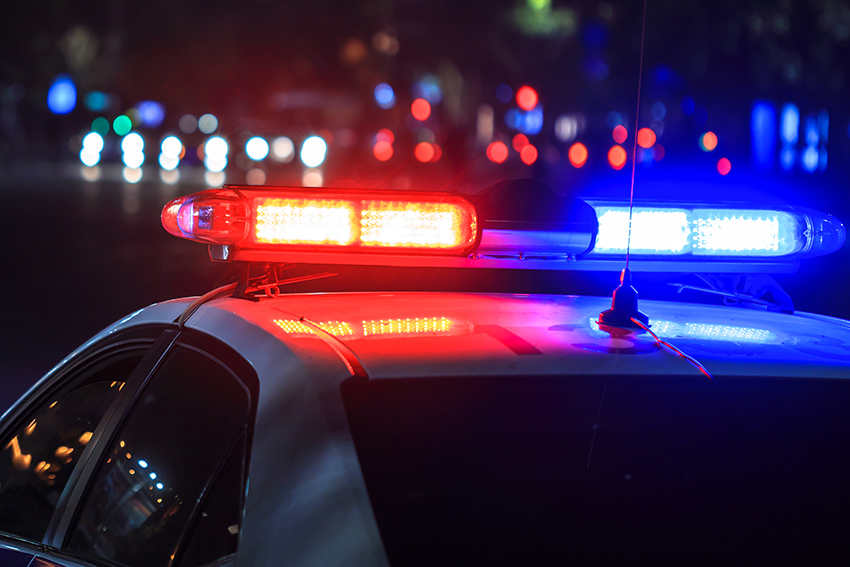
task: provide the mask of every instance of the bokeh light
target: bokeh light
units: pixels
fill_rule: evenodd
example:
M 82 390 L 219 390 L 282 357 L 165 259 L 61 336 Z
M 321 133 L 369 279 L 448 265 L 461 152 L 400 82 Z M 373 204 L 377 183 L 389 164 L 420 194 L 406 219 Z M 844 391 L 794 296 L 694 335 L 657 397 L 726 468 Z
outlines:
M 75 85 L 68 75 L 59 75 L 54 81 L 48 91 L 47 98 L 47 103 L 49 110 L 55 114 L 65 114 L 69 113 L 75 108 L 76 104 L 77 93 Z
M 419 98 L 423 98 L 432 104 L 438 104 L 441 102 L 443 95 L 440 85 L 440 81 L 438 77 L 432 74 L 426 74 L 414 83 L 412 87 L 413 96 Z
M 162 104 L 157 102 L 148 100 L 139 103 L 136 107 L 140 123 L 144 126 L 148 127 L 155 128 L 162 124 L 165 117 L 165 110 Z
M 519 107 L 524 110 L 529 111 L 535 108 L 538 102 L 538 94 L 534 89 L 528 86 L 522 86 L 517 92 L 516 99 Z
M 411 113 L 416 120 L 421 121 L 427 120 L 431 113 L 431 105 L 426 99 L 419 98 L 414 100 L 411 106 Z
M 310 136 L 303 142 L 300 154 L 301 162 L 308 167 L 317 167 L 323 163 L 325 159 L 327 151 L 327 144 L 324 139 L 318 136 Z
M 83 149 L 89 153 L 98 154 L 101 152 L 104 146 L 104 139 L 98 132 L 90 132 L 83 138 L 82 145 Z
M 628 130 L 622 125 L 618 125 L 614 127 L 612 134 L 614 141 L 618 144 L 623 144 L 627 140 L 628 134 Z
M 652 147 L 655 143 L 657 138 L 655 132 L 650 128 L 641 128 L 637 134 L 637 142 L 640 147 L 647 149 Z
M 496 91 L 496 98 L 501 102 L 506 104 L 511 102 L 513 98 L 513 91 L 509 85 L 503 83 L 497 86 Z
M 429 162 L 433 159 L 435 153 L 434 148 L 432 144 L 427 142 L 422 142 L 417 144 L 414 151 L 414 154 L 417 160 L 424 163 Z
M 97 117 L 92 123 L 92 131 L 96 132 L 102 136 L 106 136 L 110 129 L 109 121 L 103 117 Z
M 101 176 L 102 172 L 101 167 L 96 165 L 94 166 L 85 166 L 81 167 L 81 174 L 83 178 L 87 181 L 93 182 L 99 180 Z
M 717 136 L 713 132 L 709 131 L 702 134 L 699 139 L 699 145 L 702 150 L 706 152 L 710 152 L 714 150 L 717 146 L 718 140 Z
M 720 159 L 717 163 L 717 169 L 720 174 L 726 176 L 731 170 L 731 164 L 730 160 L 724 157 Z
M 229 148 L 226 140 L 218 136 L 214 136 L 209 138 L 204 145 L 204 149 L 205 159 L 216 161 L 226 158 Z
M 180 130 L 184 133 L 189 134 L 193 133 L 197 130 L 198 124 L 198 120 L 194 115 L 190 114 L 185 114 L 180 118 L 178 123 Z
M 87 109 L 93 112 L 99 112 L 107 110 L 111 106 L 112 100 L 111 96 L 99 91 L 91 91 L 84 98 L 84 104 Z
M 439 145 L 435 143 L 432 143 L 431 145 L 433 149 L 434 153 L 431 162 L 438 162 L 442 155 L 442 151 Z
M 164 152 L 159 155 L 158 161 L 162 169 L 168 171 L 174 170 L 178 167 L 180 160 L 176 157 L 169 157 Z
M 379 130 L 375 137 L 375 143 L 382 141 L 392 144 L 394 143 L 394 135 L 392 131 L 388 128 L 384 128 Z
M 655 144 L 652 149 L 653 154 L 653 158 L 655 161 L 659 161 L 663 159 L 665 155 L 665 151 L 664 147 L 660 144 Z
M 394 106 L 395 102 L 395 95 L 391 86 L 385 83 L 379 83 L 374 90 L 374 97 L 376 102 L 381 108 L 388 109 Z
M 207 113 L 201 116 L 198 120 L 197 125 L 201 132 L 205 134 L 210 134 L 216 131 L 219 123 L 217 118 L 212 114 Z
M 161 179 L 165 184 L 172 185 L 176 184 L 180 179 L 180 173 L 178 169 L 169 170 L 161 169 L 159 173 Z
M 618 145 L 615 145 L 609 149 L 608 156 L 608 162 L 615 170 L 619 170 L 623 168 L 627 159 L 627 154 L 623 147 Z
M 378 140 L 373 147 L 373 156 L 380 161 L 387 161 L 392 158 L 393 152 L 393 145 L 385 140 Z
M 302 185 L 306 187 L 321 187 L 323 184 L 323 176 L 321 171 L 315 170 L 307 170 L 302 176 Z
M 175 159 L 179 159 L 184 150 L 182 142 L 175 136 L 172 135 L 165 137 L 161 143 L 161 153 L 168 158 Z
M 284 163 L 289 163 L 294 159 L 295 151 L 294 144 L 291 139 L 285 136 L 282 136 L 275 139 L 272 144 L 272 155 L 275 160 Z
M 112 126 L 115 133 L 119 136 L 124 136 L 129 133 L 132 128 L 132 122 L 128 116 L 124 115 L 120 115 L 114 119 Z
M 497 141 L 492 143 L 487 147 L 486 154 L 491 161 L 495 163 L 502 163 L 508 158 L 508 147 L 503 142 Z
M 665 105 L 661 101 L 657 101 L 652 104 L 650 110 L 651 114 L 655 120 L 660 121 L 665 119 L 667 110 Z
M 135 169 L 139 168 L 143 165 L 145 157 L 143 152 L 139 151 L 132 151 L 123 153 L 122 158 L 123 163 L 129 168 Z
M 581 143 L 575 143 L 570 148 L 568 154 L 569 161 L 574 167 L 579 168 L 583 166 L 586 162 L 588 157 L 588 149 Z
M 207 171 L 204 176 L 205 181 L 207 185 L 215 187 L 223 185 L 226 179 L 226 174 L 222 171 Z
M 260 161 L 266 158 L 269 153 L 269 144 L 264 138 L 256 136 L 249 139 L 246 144 L 246 153 L 248 157 L 255 161 Z
M 258 168 L 253 168 L 247 172 L 246 177 L 246 183 L 250 185 L 264 185 L 266 181 L 266 175 L 264 171 Z
M 136 132 L 132 132 L 123 137 L 121 144 L 121 150 L 125 153 L 138 153 L 144 151 L 144 140 L 141 135 Z
M 134 184 L 139 182 L 142 178 L 142 170 L 138 167 L 134 167 L 128 166 L 124 168 L 122 173 L 125 180 L 129 183 Z
M 515 151 L 521 152 L 524 147 L 529 144 L 528 138 L 523 134 L 518 134 L 513 137 L 512 142 L 512 146 Z
M 98 164 L 100 160 L 100 154 L 95 152 L 89 152 L 84 146 L 79 153 L 80 160 L 86 167 L 92 167 Z
M 528 165 L 533 164 L 537 160 L 538 156 L 538 151 L 535 146 L 531 144 L 526 144 L 522 149 L 520 153 L 520 157 L 523 162 Z

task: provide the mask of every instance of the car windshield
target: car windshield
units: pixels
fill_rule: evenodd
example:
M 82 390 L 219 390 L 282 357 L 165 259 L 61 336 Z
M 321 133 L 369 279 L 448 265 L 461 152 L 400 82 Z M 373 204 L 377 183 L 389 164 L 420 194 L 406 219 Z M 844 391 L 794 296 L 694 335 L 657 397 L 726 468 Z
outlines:
M 838 549 L 846 549 L 848 484 L 847 446 L 838 450 L 835 441 L 849 436 L 845 405 L 850 389 L 846 381 L 761 378 L 724 378 L 715 382 L 696 376 L 573 375 L 357 380 L 343 383 L 342 393 L 360 462 L 383 542 L 392 565 L 503 565 L 628 564 L 639 558 L 648 564 L 829 563 Z

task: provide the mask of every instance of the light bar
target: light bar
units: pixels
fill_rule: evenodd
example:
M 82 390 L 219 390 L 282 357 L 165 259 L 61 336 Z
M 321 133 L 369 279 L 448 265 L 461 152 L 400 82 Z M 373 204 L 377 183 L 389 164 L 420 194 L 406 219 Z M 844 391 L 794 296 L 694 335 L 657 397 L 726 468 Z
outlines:
M 844 244 L 845 230 L 839 221 L 829 215 L 805 209 L 785 209 L 727 208 L 651 206 L 634 206 L 632 217 L 630 254 L 642 257 L 694 256 L 750 259 L 793 258 L 828 254 L 837 250 Z M 599 230 L 591 257 L 626 255 L 629 230 L 629 208 L 625 206 L 591 202 L 599 219 Z
M 174 200 L 165 207 L 162 214 L 162 225 L 173 235 L 210 244 L 229 245 L 235 250 L 282 251 L 396 252 L 445 255 L 469 255 L 481 236 L 475 207 L 463 198 L 450 194 L 329 189 L 277 188 L 260 190 L 247 187 L 225 186 Z

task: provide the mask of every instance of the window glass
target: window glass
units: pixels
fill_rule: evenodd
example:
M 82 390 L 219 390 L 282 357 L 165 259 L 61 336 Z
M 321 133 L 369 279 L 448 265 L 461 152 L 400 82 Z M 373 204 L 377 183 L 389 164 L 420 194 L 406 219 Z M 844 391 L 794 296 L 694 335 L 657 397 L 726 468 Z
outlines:
M 246 426 L 249 413 L 249 397 L 243 385 L 226 369 L 208 357 L 196 351 L 178 347 L 168 355 L 162 367 L 151 379 L 117 435 L 87 495 L 67 548 L 88 557 L 107 560 L 130 566 L 154 567 L 172 562 L 197 511 L 199 502 Z
M 77 384 L 70 389 L 52 396 L 24 419 L 22 425 L 4 438 L 0 452 L 0 531 L 41 542 L 61 494 L 85 447 L 112 402 L 116 399 L 130 374 L 141 359 L 142 353 L 110 360 L 87 369 L 88 377 L 82 376 Z
M 206 496 L 187 538 L 187 543 L 179 563 L 180 567 L 195 567 L 204 565 L 236 552 L 241 521 L 245 451 L 245 438 L 240 440 Z

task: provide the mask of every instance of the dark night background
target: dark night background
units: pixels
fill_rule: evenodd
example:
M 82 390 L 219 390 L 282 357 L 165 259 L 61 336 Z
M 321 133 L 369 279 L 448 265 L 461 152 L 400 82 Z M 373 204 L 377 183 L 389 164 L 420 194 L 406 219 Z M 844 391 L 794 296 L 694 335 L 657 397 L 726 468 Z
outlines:
M 301 184 L 306 169 L 298 160 L 254 162 L 243 153 L 249 136 L 290 137 L 297 147 L 307 136 L 317 134 L 329 141 L 328 157 L 320 169 L 324 185 L 347 180 L 396 188 L 478 190 L 506 178 L 533 177 L 563 192 L 583 193 L 601 185 L 628 194 L 631 163 L 615 172 L 605 158 L 618 120 L 629 129 L 624 147 L 632 154 L 643 2 L 546 0 L 472 1 L 427 0 L 178 2 L 36 0 L 4 3 L 0 40 L 0 187 L 4 252 L 0 301 L 0 373 L 3 409 L 70 351 L 109 323 L 145 305 L 177 296 L 202 294 L 226 278 L 226 267 L 209 264 L 204 246 L 169 237 L 159 226 L 159 211 L 168 199 L 209 187 L 197 149 L 208 137 L 198 131 L 183 133 L 177 123 L 183 115 L 212 113 L 219 119 L 215 133 L 230 143 L 225 181 L 238 184 L 259 176 L 268 184 Z M 850 2 L 832 0 L 760 1 L 648 0 L 640 125 L 654 128 L 664 157 L 637 165 L 636 192 L 649 191 L 656 180 L 675 180 L 691 198 L 697 186 L 751 185 L 762 194 L 850 219 L 850 205 L 845 198 L 850 152 Z M 786 103 L 797 105 L 802 125 L 808 117 L 829 113 L 828 137 L 817 142 L 829 160 L 809 173 L 799 159 L 783 168 L 775 147 L 769 164 L 754 159 L 751 111 L 760 101 L 780 112 Z M 844 297 L 850 257 L 846 248 L 830 256 L 804 261 L 796 275 L 776 277 L 801 309 L 850 319 L 850 302 Z M 540 153 L 533 165 L 525 165 L 514 150 L 501 165 L 486 159 L 486 145 L 517 134 L 503 119 L 517 103 L 498 99 L 497 88 L 504 83 L 514 91 L 526 84 L 537 90 L 543 112 L 543 129 L 527 137 Z M 94 182 L 85 178 L 79 155 L 83 138 L 98 116 L 111 121 L 125 112 L 146 141 L 142 181 L 127 182 L 115 132 L 109 131 Z M 476 287 L 473 276 L 448 273 L 417 275 L 349 270 L 332 283 L 304 285 L 297 289 Z M 609 294 L 617 276 L 507 275 L 488 275 L 487 289 Z M 176 133 L 186 147 L 178 183 L 166 183 L 156 162 L 161 138 Z M 48 90 L 60 74 L 74 82 L 78 99 L 72 111 L 56 115 L 48 109 Z M 410 116 L 410 105 L 425 85 L 440 88 L 428 120 L 420 124 Z M 157 101 L 166 112 L 160 125 L 144 126 L 136 109 L 141 101 Z M 373 154 L 376 133 L 384 127 L 394 132 L 393 157 L 381 162 Z M 416 144 L 425 140 L 440 147 L 440 160 L 422 164 L 413 157 Z M 393 86 L 395 105 L 381 109 L 372 93 L 380 82 Z M 574 142 L 584 143 L 590 156 L 582 168 L 572 166 L 566 154 Z M 643 287 L 636 281 L 642 297 L 666 297 L 667 286 L 650 278 Z M 717 133 L 718 149 L 704 153 L 698 143 L 701 132 Z M 108 104 L 94 112 L 85 101 L 89 92 L 106 92 Z M 562 117 L 576 126 L 570 137 L 555 133 Z M 722 177 L 715 166 L 721 157 L 731 160 L 732 172 Z M 482 113 L 493 115 L 491 131 L 482 130 Z

